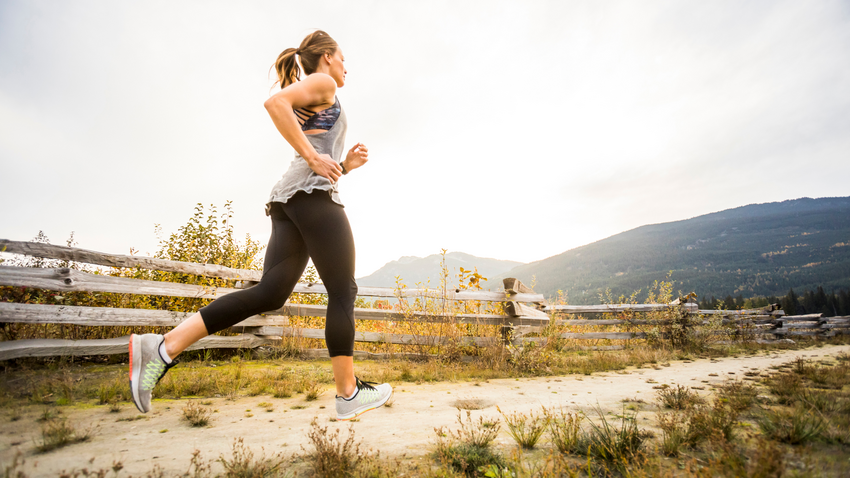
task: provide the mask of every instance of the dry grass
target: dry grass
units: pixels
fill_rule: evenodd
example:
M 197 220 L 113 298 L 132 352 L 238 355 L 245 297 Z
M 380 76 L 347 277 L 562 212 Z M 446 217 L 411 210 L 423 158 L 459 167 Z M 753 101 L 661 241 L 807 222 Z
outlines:
M 702 404 L 706 401 L 695 392 L 691 391 L 687 386 L 677 385 L 674 387 L 661 388 L 656 394 L 659 402 L 665 408 L 680 410 L 691 408 L 698 404 Z
M 183 410 L 183 417 L 194 427 L 201 427 L 209 425 L 211 419 L 212 411 L 210 408 L 202 406 L 194 400 L 189 400 Z
M 354 426 L 349 427 L 348 437 L 344 440 L 340 439 L 340 430 L 329 433 L 327 426 L 321 428 L 315 417 L 311 422 L 311 426 L 308 437 L 314 448 L 307 456 L 315 474 L 320 477 L 334 478 L 352 475 L 357 467 L 361 460 L 360 445 L 355 440 Z
M 539 413 L 530 412 L 529 414 L 514 412 L 506 414 L 497 406 L 497 409 L 502 415 L 508 428 L 508 432 L 517 444 L 523 448 L 530 449 L 534 448 L 548 427 L 550 421 L 549 414 L 544 410 Z
M 549 425 L 551 439 L 558 451 L 564 454 L 572 454 L 584 451 L 579 449 L 579 440 L 582 435 L 583 431 L 581 427 L 581 423 L 584 419 L 584 415 L 579 413 L 571 412 L 564 409 L 554 410 L 543 409 L 549 417 Z
M 291 473 L 281 471 L 286 458 L 281 454 L 276 454 L 266 457 L 264 448 L 260 448 L 263 452 L 261 456 L 255 457 L 254 452 L 244 444 L 244 440 L 240 437 L 234 440 L 230 459 L 220 456 L 217 461 L 223 465 L 225 472 L 223 477 L 232 478 L 243 478 L 247 477 L 258 478 L 288 476 L 292 476 Z M 210 476 L 202 474 L 209 471 L 209 467 L 204 466 L 199 457 L 197 450 L 193 458 L 198 458 L 198 464 L 193 460 L 196 476 Z
M 471 412 L 467 411 L 465 421 L 459 411 L 457 420 L 460 426 L 458 430 L 451 431 L 443 427 L 435 428 L 437 438 L 434 451 L 432 455 L 442 466 L 469 476 L 477 476 L 479 468 L 493 466 L 499 469 L 505 467 L 506 461 L 502 454 L 492 448 L 491 444 L 498 434 L 500 427 L 497 420 L 479 418 L 477 422 L 471 418 Z
M 45 421 L 42 426 L 41 431 L 42 437 L 41 442 L 36 444 L 36 450 L 40 453 L 45 453 L 72 444 L 88 441 L 93 435 L 93 428 L 82 430 L 77 430 L 70 421 L 65 418 L 59 419 L 50 419 Z

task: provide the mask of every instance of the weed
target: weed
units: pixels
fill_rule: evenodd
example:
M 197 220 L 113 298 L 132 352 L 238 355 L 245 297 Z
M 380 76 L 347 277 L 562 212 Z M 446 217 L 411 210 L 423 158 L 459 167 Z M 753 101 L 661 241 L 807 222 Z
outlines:
M 752 384 L 745 382 L 736 380 L 726 383 L 717 385 L 718 394 L 734 410 L 738 412 L 742 412 L 749 409 L 755 402 L 759 390 Z
M 112 413 L 116 413 L 120 412 L 121 408 L 121 404 L 119 403 L 115 400 L 114 400 L 109 403 L 109 412 Z
M 337 478 L 335 477 L 351 476 L 357 467 L 361 460 L 359 444 L 355 442 L 354 426 L 350 427 L 347 439 L 341 441 L 339 428 L 330 434 L 328 428 L 319 426 L 316 416 L 311 422 L 311 426 L 308 436 L 314 447 L 314 451 L 308 455 L 311 464 L 315 474 L 320 477 Z
M 545 411 L 541 414 L 536 414 L 532 412 L 527 415 L 523 413 L 517 412 L 506 414 L 497 406 L 496 408 L 504 418 L 510 435 L 521 447 L 529 449 L 533 448 L 542 436 L 549 424 L 550 420 Z
M 620 468 L 642 456 L 645 439 L 651 438 L 651 433 L 639 429 L 637 425 L 636 416 L 627 416 L 624 411 L 621 420 L 621 425 L 618 429 L 608 422 L 602 409 L 598 405 L 596 409 L 601 422 L 600 426 L 589 420 L 591 430 L 582 436 L 580 442 L 583 449 L 587 449 L 589 454 L 599 458 L 608 463 Z
M 822 416 L 814 410 L 808 410 L 800 405 L 790 411 L 782 409 L 778 410 L 766 410 L 758 421 L 760 427 L 764 434 L 772 439 L 793 445 L 806 443 L 820 436 L 825 430 L 827 425 Z
M 61 412 L 57 409 L 45 408 L 40 416 L 36 421 L 41 422 L 46 422 L 54 419 Z
M 402 464 L 400 459 L 381 459 L 379 452 L 374 455 L 368 454 L 363 456 L 357 467 L 353 476 L 356 478 L 394 478 L 406 475 L 405 471 L 410 471 L 402 469 Z
M 306 405 L 301 404 L 291 405 L 290 409 L 297 410 L 305 409 L 309 407 Z
M 680 385 L 674 387 L 663 388 L 657 392 L 657 398 L 664 408 L 669 408 L 677 410 L 683 410 L 687 408 L 691 408 L 699 404 L 705 403 L 705 399 L 689 389 L 690 388 Z
M 68 420 L 63 418 L 56 420 L 48 420 L 42 427 L 42 442 L 36 446 L 38 452 L 43 453 L 72 444 L 86 441 L 90 439 L 93 433 L 91 428 L 82 432 L 78 432 Z
M 678 456 L 681 448 L 686 443 L 686 429 L 687 417 L 682 413 L 673 413 L 657 414 L 658 427 L 662 430 L 662 437 L 661 450 L 664 455 L 669 456 Z
M 560 408 L 557 412 L 544 409 L 549 418 L 550 432 L 552 441 L 558 450 L 562 453 L 566 454 L 578 453 L 582 451 L 578 449 L 579 440 L 582 432 L 581 423 L 584 418 L 582 414 L 570 412 Z
M 314 382 L 312 382 L 305 387 L 305 401 L 313 401 L 317 399 L 321 395 L 324 393 L 321 384 Z
M 499 433 L 500 427 L 498 424 L 498 419 L 494 420 L 490 419 L 486 420 L 483 416 L 480 416 L 477 423 L 472 420 L 470 411 L 466 411 L 466 420 L 463 420 L 460 411 L 458 414 L 457 420 L 460 425 L 460 429 L 454 432 L 448 432 L 448 436 L 461 442 L 471 444 L 480 447 L 485 447 L 489 446 Z M 435 429 L 439 435 L 446 435 L 442 426 L 440 429 Z
M 272 395 L 276 398 L 288 398 L 292 396 L 292 384 L 288 381 L 282 381 L 274 385 Z
M 476 476 L 480 467 L 492 465 L 502 468 L 507 463 L 501 454 L 491 449 L 490 445 L 497 435 L 500 429 L 497 421 L 487 420 L 480 416 L 477 423 L 472 420 L 470 411 L 466 411 L 466 420 L 463 420 L 460 411 L 457 418 L 461 429 L 454 431 L 448 431 L 443 427 L 435 428 L 437 439 L 436 448 L 432 455 L 445 466 L 469 476 Z
M 207 407 L 202 406 L 193 400 L 189 400 L 183 410 L 183 417 L 194 427 L 198 427 L 207 426 L 210 422 L 212 411 Z
M 795 396 L 796 400 L 822 413 L 832 414 L 840 411 L 846 404 L 840 400 L 835 394 L 829 393 L 821 390 L 806 388 L 802 388 Z
M 182 476 L 189 478 L 204 478 L 212 475 L 211 465 L 202 459 L 200 450 L 196 449 L 193 452 L 190 462 L 190 466 L 187 472 Z M 117 476 L 117 470 L 115 472 Z
M 737 423 L 738 417 L 738 411 L 726 405 L 721 397 L 717 397 L 711 406 L 702 406 L 694 407 L 688 414 L 688 423 L 685 438 L 687 442 L 692 448 L 708 440 L 720 441 L 731 441 L 734 436 L 734 427 Z
M 243 438 L 234 439 L 232 450 L 232 457 L 229 461 L 224 456 L 220 456 L 217 461 L 221 463 L 225 470 L 224 476 L 228 478 L 245 478 L 249 477 L 256 478 L 275 477 L 280 476 L 280 472 L 285 459 L 280 453 L 266 458 L 265 453 L 260 457 L 255 459 L 254 454 L 250 449 L 245 446 Z M 285 476 L 290 476 L 287 472 Z
M 770 378 L 766 382 L 770 393 L 777 397 L 779 404 L 788 404 L 793 403 L 795 394 L 796 396 L 803 386 L 803 382 L 800 376 L 796 374 L 783 373 Z
M 98 392 L 99 404 L 107 404 L 112 402 L 115 400 L 118 390 L 118 388 L 114 382 L 110 384 L 100 384 Z
M 258 407 L 265 408 L 266 412 L 273 412 L 274 410 L 274 405 L 268 402 L 260 402 L 259 404 L 258 402 Z
M 269 387 L 269 386 L 266 380 L 258 380 L 260 381 L 255 381 L 250 384 L 247 394 L 250 396 L 258 396 L 266 393 Z

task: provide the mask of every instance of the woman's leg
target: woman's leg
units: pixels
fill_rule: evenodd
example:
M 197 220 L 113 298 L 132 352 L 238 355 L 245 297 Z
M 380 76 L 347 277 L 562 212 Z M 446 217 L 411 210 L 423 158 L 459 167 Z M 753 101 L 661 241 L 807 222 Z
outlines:
M 311 258 L 328 292 L 328 301 L 325 336 L 332 363 L 338 396 L 349 397 L 356 388 L 353 366 L 353 352 L 355 328 L 354 317 L 354 303 L 357 293 L 357 286 L 354 278 L 355 268 L 355 250 L 351 228 L 343 207 L 333 202 L 326 191 L 316 191 L 310 194 L 301 192 L 292 197 L 282 208 L 298 227 Z
M 264 261 L 263 275 L 259 283 L 250 288 L 222 296 L 164 335 L 166 352 L 172 358 L 203 337 L 229 327 L 251 316 L 282 307 L 300 278 L 308 261 L 307 249 L 297 227 L 283 211 L 280 207 L 275 205 L 272 209 L 272 231 Z

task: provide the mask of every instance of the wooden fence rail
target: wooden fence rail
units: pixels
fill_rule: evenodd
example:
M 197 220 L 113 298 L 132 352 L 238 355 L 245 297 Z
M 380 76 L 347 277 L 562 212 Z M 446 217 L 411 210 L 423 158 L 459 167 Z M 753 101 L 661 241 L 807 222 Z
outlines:
M 367 287 L 359 287 L 358 296 L 385 298 L 424 298 L 449 301 L 503 302 L 505 314 L 430 314 L 426 312 L 355 308 L 356 320 L 493 325 L 502 326 L 503 338 L 485 337 L 459 337 L 463 345 L 485 346 L 499 343 L 503 339 L 515 345 L 561 339 L 600 340 L 630 340 L 647 338 L 647 333 L 635 328 L 670 325 L 670 320 L 633 319 L 557 319 L 560 314 L 619 314 L 642 313 L 679 309 L 683 316 L 698 314 L 706 323 L 711 316 L 720 315 L 722 324 L 756 334 L 829 336 L 850 331 L 850 317 L 821 318 L 819 314 L 789 317 L 775 308 L 738 311 L 698 310 L 696 304 L 685 303 L 653 304 L 549 305 L 543 297 L 513 278 L 504 280 L 505 292 Z M 77 291 L 214 299 L 240 289 L 135 279 L 81 271 L 71 268 L 35 268 L 0 266 L 0 285 L 43 289 L 62 292 Z M 0 302 L 0 323 L 61 324 L 88 326 L 177 326 L 193 312 L 123 308 L 11 303 Z M 198 275 L 240 281 L 242 287 L 250 287 L 260 279 L 261 271 L 236 269 L 210 264 L 199 264 L 146 257 L 111 254 L 63 246 L 0 239 L 0 251 L 37 257 L 119 268 L 133 268 Z M 326 317 L 326 306 L 287 302 L 282 308 L 246 319 L 230 328 L 237 336 L 209 336 L 194 344 L 189 350 L 212 348 L 249 348 L 280 343 L 281 337 L 324 339 L 324 330 L 290 327 L 289 317 Z M 127 337 L 93 340 L 31 339 L 0 342 L 0 361 L 21 357 L 64 355 L 93 355 L 126 353 Z M 430 346 L 449 342 L 449 338 L 429 335 L 356 332 L 355 341 L 363 342 Z M 615 326 L 629 331 L 593 332 L 562 332 L 556 338 L 528 336 L 542 332 L 551 324 L 562 326 Z M 304 294 L 328 294 L 323 284 L 299 283 L 294 292 Z

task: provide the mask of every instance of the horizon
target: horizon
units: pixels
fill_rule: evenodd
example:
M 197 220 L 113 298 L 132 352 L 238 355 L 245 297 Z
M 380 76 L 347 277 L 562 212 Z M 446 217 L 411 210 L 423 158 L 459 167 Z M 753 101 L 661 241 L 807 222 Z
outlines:
M 761 203 L 753 203 L 691 217 L 684 219 L 674 220 L 662 223 L 645 224 L 634 228 L 622 231 L 586 244 L 583 244 L 560 252 L 544 258 L 529 262 L 523 262 L 493 257 L 484 257 L 473 254 L 466 251 L 447 251 L 447 255 L 454 252 L 466 254 L 481 259 L 486 259 L 503 261 L 518 262 L 522 265 L 527 265 L 547 260 L 573 250 L 597 243 L 618 235 L 622 234 L 644 227 L 682 222 L 713 214 L 754 206 L 773 204 L 803 200 L 807 199 L 811 200 L 832 199 L 850 199 L 850 196 L 830 196 L 828 197 L 806 197 Z M 408 255 L 389 261 L 377 269 L 367 274 L 362 275 L 358 278 L 364 278 L 377 272 L 383 267 L 404 257 L 412 257 L 418 259 L 423 259 L 435 255 L 439 255 L 439 253 L 423 256 L 412 256 Z

